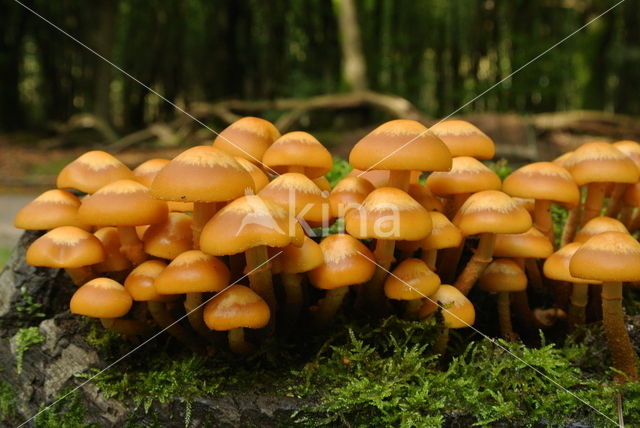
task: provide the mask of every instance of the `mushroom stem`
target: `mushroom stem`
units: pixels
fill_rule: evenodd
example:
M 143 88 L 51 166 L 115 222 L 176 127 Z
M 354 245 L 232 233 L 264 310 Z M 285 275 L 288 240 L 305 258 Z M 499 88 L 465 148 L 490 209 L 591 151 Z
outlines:
M 324 298 L 319 301 L 318 309 L 316 312 L 316 326 L 325 326 L 329 324 L 342 304 L 344 298 L 350 289 L 347 285 L 343 287 L 327 290 Z
M 630 341 L 624 320 L 624 311 L 622 305 L 622 282 L 605 282 L 602 286 L 603 325 L 614 367 L 623 373 L 626 377 L 616 374 L 615 378 L 619 383 L 624 383 L 628 380 L 634 381 L 638 380 L 637 363 L 637 356 Z
M 240 328 L 231 329 L 228 333 L 228 341 L 229 347 L 232 352 L 236 354 L 242 354 L 250 352 L 254 349 L 253 345 L 252 345 L 245 340 L 244 328 L 240 327 Z
M 116 333 L 121 334 L 127 336 L 137 336 L 146 334 L 150 329 L 148 325 L 140 321 L 134 320 L 115 318 L 101 318 L 101 322 L 103 327 Z
M 261 245 L 246 250 L 245 255 L 247 264 L 247 268 L 250 284 L 250 288 L 258 294 L 268 305 L 271 312 L 271 316 L 267 328 L 272 333 L 275 326 L 275 316 L 277 308 L 277 303 L 273 285 L 270 265 L 268 262 L 269 258 L 266 245 Z
M 602 183 L 597 182 L 587 184 L 587 197 L 584 206 L 584 210 L 581 222 L 581 226 L 583 226 L 590 220 L 600 215 L 604 200 L 606 191 L 606 183 Z
M 439 329 L 438 335 L 434 344 L 434 353 L 444 355 L 446 352 L 449 340 L 449 328 L 442 326 Z
M 204 226 L 215 214 L 217 210 L 217 206 L 215 202 L 194 202 L 193 217 L 192 226 L 191 226 L 193 234 L 193 245 L 194 249 L 200 249 L 200 237 Z
M 497 305 L 499 324 L 501 335 L 505 340 L 509 341 L 513 341 L 517 340 L 517 335 L 513 330 L 511 318 L 510 301 L 509 292 L 499 292 L 497 296 Z
M 386 299 L 384 292 L 384 282 L 394 258 L 395 241 L 391 240 L 377 239 L 374 253 L 377 264 L 376 269 L 372 278 L 366 288 L 367 295 L 370 301 L 375 306 L 377 313 L 385 313 Z
M 629 228 L 632 217 L 633 219 L 634 207 L 626 205 L 622 208 L 622 209 L 619 216 L 619 220 L 628 228 Z
M 495 244 L 495 234 L 491 233 L 480 233 L 480 239 L 476 251 L 469 261 L 460 275 L 457 279 L 454 285 L 462 294 L 466 296 L 492 260 L 493 251 Z
M 294 173 L 305 174 L 305 167 L 303 166 L 295 165 L 291 165 L 287 167 L 287 171 L 290 173 Z
M 298 320 L 303 304 L 303 292 L 302 283 L 303 275 L 294 273 L 293 274 L 283 273 L 281 275 L 282 284 L 285 292 L 285 305 L 283 311 L 283 319 L 282 324 L 287 328 L 291 328 Z
M 575 236 L 577 229 L 579 221 L 580 210 L 580 206 L 576 206 L 570 210 L 563 229 L 561 239 L 560 247 L 563 247 L 572 242 Z
M 573 330 L 577 327 L 585 324 L 586 318 L 586 308 L 588 300 L 589 284 L 584 284 L 572 283 L 572 289 L 568 311 L 568 320 L 570 329 Z
M 447 202 L 445 210 L 445 214 L 447 218 L 452 219 L 459 210 L 460 208 L 469 197 L 472 193 L 462 193 L 458 194 L 455 194 L 447 200 Z
M 629 185 L 626 183 L 615 183 L 613 190 L 609 199 L 605 215 L 612 218 L 616 218 L 620 212 L 623 206 L 623 195 Z
M 438 269 L 439 275 L 444 283 L 452 283 L 455 277 L 461 257 L 465 247 L 466 238 L 463 237 L 458 247 L 446 249 L 443 256 L 440 259 L 440 265 Z
M 553 244 L 554 240 L 553 223 L 551 213 L 551 201 L 547 200 L 542 200 L 536 199 L 535 201 L 534 208 L 533 223 L 536 228 L 544 235 L 548 237 Z
M 519 319 L 528 336 L 532 336 L 535 335 L 535 330 L 542 327 L 542 326 L 532 312 L 530 307 L 526 290 L 513 292 L 510 298 L 513 302 L 516 317 Z
M 628 232 L 632 234 L 640 228 L 640 209 L 637 209 L 635 213 L 631 219 L 630 220 L 628 226 Z
M 529 283 L 532 289 L 538 292 L 544 292 L 545 290 L 544 281 L 542 276 L 540 270 L 537 260 L 533 258 L 525 258 L 524 262 L 526 273 L 529 280 Z
M 391 170 L 389 173 L 388 186 L 396 188 L 402 190 L 406 192 L 408 190 L 410 182 L 411 172 L 410 170 Z
M 412 300 L 406 301 L 404 315 L 406 319 L 413 320 L 417 320 L 419 317 L 419 313 L 421 306 L 422 308 L 423 303 L 422 299 L 416 299 Z
M 117 227 L 121 245 L 120 250 L 135 266 L 145 261 L 148 257 L 144 250 L 144 246 L 133 226 L 119 226 Z
M 66 268 L 65 271 L 68 274 L 72 281 L 76 286 L 80 286 L 90 280 L 95 278 L 96 276 L 92 266 L 83 266 L 76 268 Z
M 163 330 L 165 330 L 171 335 L 195 352 L 202 352 L 203 348 L 199 343 L 198 339 L 188 330 L 181 326 L 173 315 L 167 310 L 166 305 L 162 302 L 152 301 L 148 301 L 147 305 L 149 312 L 158 326 Z
M 437 250 L 435 249 L 425 250 L 423 249 L 422 253 L 421 258 L 427 265 L 431 270 L 435 272 L 436 270 L 437 254 Z
M 202 293 L 187 293 L 184 303 L 184 307 L 190 324 L 195 331 L 201 336 L 207 338 L 211 338 L 211 331 L 206 326 L 203 319 Z

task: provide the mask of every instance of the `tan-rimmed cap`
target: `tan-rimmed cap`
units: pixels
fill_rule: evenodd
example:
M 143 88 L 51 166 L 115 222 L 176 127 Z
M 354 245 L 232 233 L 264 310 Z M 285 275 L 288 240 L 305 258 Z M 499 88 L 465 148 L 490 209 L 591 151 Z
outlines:
M 451 154 L 446 145 L 423 125 L 416 121 L 410 120 L 392 120 L 381 125 L 362 138 L 352 149 L 349 156 L 349 162 L 352 167 L 362 170 L 375 169 L 379 170 L 426 171 L 448 171 L 451 167 Z
M 425 299 L 419 314 L 420 318 L 424 318 L 439 309 L 437 303 L 443 308 L 442 313 L 444 324 L 447 328 L 455 329 L 468 327 L 474 324 L 475 320 L 475 309 L 471 301 L 464 296 L 459 290 L 450 285 L 442 284 L 434 294 Z
M 167 159 L 158 158 L 154 158 L 146 161 L 136 167 L 133 171 L 133 175 L 132 179 L 137 181 L 149 188 L 158 172 L 171 161 Z
M 132 265 L 131 263 L 120 250 L 121 246 L 121 243 L 118 231 L 116 227 L 103 227 L 94 232 L 94 236 L 99 239 L 105 251 L 105 260 L 99 263 L 94 266 L 95 271 L 99 273 L 108 272 L 118 272 L 130 269 Z
M 213 146 L 233 156 L 243 158 L 253 163 L 260 163 L 264 153 L 273 143 L 276 139 L 280 137 L 280 133 L 272 123 L 266 120 L 255 117 L 248 116 L 239 119 L 220 132 L 213 142 Z
M 493 255 L 497 257 L 528 258 L 545 258 L 549 256 L 553 253 L 553 245 L 547 237 L 534 227 L 523 233 L 517 234 L 498 234 L 496 237 Z
M 579 188 L 572 175 L 566 169 L 551 162 L 538 162 L 526 165 L 516 170 L 505 179 L 503 185 L 502 190 L 511 196 L 553 201 L 567 204 L 574 206 L 579 203 L 580 195 Z
M 122 285 L 115 281 L 108 278 L 96 278 L 86 283 L 77 290 L 71 298 L 70 309 L 72 313 L 98 318 L 118 318 L 124 316 L 130 309 L 132 305 L 132 298 Z
M 433 125 L 429 130 L 440 138 L 448 147 L 453 157 L 468 156 L 480 159 L 492 159 L 495 154 L 495 145 L 492 139 L 471 123 L 461 120 L 446 120 Z
M 139 265 L 131 271 L 125 280 L 124 286 L 134 301 L 152 301 L 165 302 L 175 300 L 177 296 L 164 294 L 159 294 L 156 290 L 154 283 L 155 279 L 161 274 L 168 264 L 158 260 L 148 260 Z
M 426 185 L 413 183 L 409 185 L 407 193 L 428 211 L 437 211 L 442 212 L 444 208 L 442 201 L 432 194 L 432 193 Z
M 323 193 L 313 181 L 305 175 L 298 173 L 284 173 L 274 179 L 259 192 L 258 196 L 265 200 L 270 201 L 286 209 L 292 209 L 294 214 L 306 220 L 317 221 L 327 220 L 330 213 L 329 202 Z
M 322 176 L 312 179 L 313 181 L 322 191 L 331 192 L 331 185 L 327 178 L 325 176 Z
M 309 272 L 308 276 L 312 284 L 317 288 L 329 290 L 367 282 L 372 278 L 376 267 L 372 261 L 375 257 L 366 246 L 352 236 L 345 234 L 335 234 L 324 238 L 319 245 L 322 252 L 324 263 Z
M 71 193 L 64 190 L 54 189 L 43 193 L 18 211 L 14 219 L 14 227 L 29 230 L 48 230 L 63 226 L 74 226 L 86 229 L 90 227 L 86 224 L 80 222 L 77 212 L 81 203 L 79 199 Z
M 640 170 L 640 145 L 638 142 L 630 140 L 622 140 L 613 143 L 612 145 L 617 149 L 628 156 L 636 165 Z
M 523 233 L 532 227 L 532 219 L 528 212 L 514 201 L 506 194 L 500 191 L 492 190 L 487 190 L 472 194 L 462 206 L 454 218 L 453 223 L 459 228 L 464 236 L 474 235 L 481 233 Z
M 235 157 L 235 160 L 250 174 L 254 184 L 254 188 L 255 192 L 258 192 L 264 188 L 269 182 L 269 177 L 257 166 L 253 163 L 241 157 Z
M 327 173 L 332 167 L 333 162 L 332 157 L 328 150 L 314 137 L 308 133 L 300 131 L 293 131 L 285 134 L 278 138 L 265 152 L 262 159 L 263 164 L 280 174 L 292 171 L 291 167 L 295 168 L 294 172 L 300 172 L 311 178 L 317 178 Z
M 320 245 L 305 235 L 303 244 L 301 246 L 289 245 L 282 248 L 282 253 L 278 257 L 281 267 L 281 272 L 288 274 L 300 273 L 309 271 L 319 266 L 324 262 L 323 255 Z
M 30 245 L 26 253 L 26 261 L 29 265 L 38 266 L 60 268 L 76 268 L 95 264 L 101 262 L 105 259 L 105 253 L 101 243 L 95 236 L 84 230 L 71 226 L 64 226 L 51 230 L 39 238 Z
M 489 264 L 478 280 L 478 284 L 481 290 L 491 293 L 506 292 L 514 292 L 526 290 L 528 281 L 523 269 L 514 261 L 509 259 L 501 258 L 495 260 Z
M 569 270 L 569 264 L 572 257 L 582 244 L 577 242 L 573 242 L 564 246 L 549 256 L 545 261 L 543 267 L 543 272 L 546 277 L 554 280 L 563 281 L 580 284 L 591 284 L 602 283 L 598 280 L 590 280 L 574 277 Z
M 204 309 L 204 321 L 208 328 L 212 330 L 223 331 L 232 330 L 238 328 L 250 328 L 257 329 L 265 327 L 268 323 L 270 318 L 270 311 L 268 305 L 261 297 L 248 287 L 241 285 L 233 285 L 217 295 L 207 303 Z
M 303 242 L 304 233 L 299 223 L 290 217 L 287 210 L 271 202 L 254 195 L 248 195 L 237 199 L 222 208 L 205 226 L 202 232 L 200 244 L 203 251 L 216 256 L 235 254 L 243 252 L 250 248 L 260 246 L 283 247 L 290 244 L 299 245 Z
M 577 250 L 571 259 L 569 267 L 571 275 L 579 278 L 600 280 L 605 282 L 640 281 L 640 244 L 630 234 L 619 232 L 604 232 L 590 238 Z
M 384 291 L 386 296 L 391 299 L 398 300 L 410 300 L 421 299 L 432 295 L 440 287 L 440 280 L 439 276 L 429 269 L 425 262 L 419 259 L 409 258 L 401 262 L 386 279 L 384 285 Z
M 156 290 L 159 294 L 179 294 L 209 292 L 215 292 L 223 290 L 229 283 L 230 277 L 230 272 L 226 265 L 221 261 L 215 257 L 198 250 L 190 250 L 178 256 L 156 277 L 154 285 Z
M 348 211 L 345 217 L 345 227 L 349 234 L 360 239 L 370 238 L 392 240 L 417 240 L 425 238 L 431 231 L 431 217 L 428 211 L 406 193 L 398 189 L 387 187 L 375 189 L 367 196 L 360 207 Z
M 640 174 L 638 169 L 633 161 L 626 155 L 617 149 L 611 144 L 603 142 L 592 142 L 584 144 L 575 150 L 571 156 L 566 160 L 564 165 L 574 178 L 578 185 L 582 185 L 595 182 L 633 183 L 639 180 Z
M 64 167 L 58 175 L 56 185 L 59 188 L 71 188 L 79 190 L 85 193 L 91 194 L 107 184 L 119 180 L 132 178 L 132 173 L 130 169 L 113 156 L 103 151 L 90 151 L 85 153 Z
M 365 171 L 358 169 L 354 169 L 346 176 L 351 177 L 357 177 L 365 179 L 371 183 L 376 188 L 380 187 L 384 187 L 388 185 L 390 175 L 389 171 L 385 170 L 371 170 Z
M 349 209 L 360 206 L 368 194 L 372 192 L 375 188 L 368 180 L 355 176 L 349 176 L 339 181 L 331 192 L 329 199 L 332 217 L 342 217 Z
M 427 179 L 425 184 L 434 195 L 447 195 L 471 193 L 483 190 L 499 190 L 501 187 L 501 181 L 497 174 L 473 157 L 462 156 L 453 158 L 451 170 L 446 172 L 433 172 Z
M 193 236 L 191 228 L 192 224 L 192 217 L 183 213 L 170 213 L 165 221 L 150 226 L 144 233 L 143 238 L 145 252 L 156 257 L 172 260 L 180 254 L 192 249 L 193 240 Z
M 576 234 L 574 240 L 575 242 L 584 243 L 593 236 L 606 232 L 617 232 L 628 233 L 627 228 L 619 220 L 604 216 L 596 217 L 588 221 Z

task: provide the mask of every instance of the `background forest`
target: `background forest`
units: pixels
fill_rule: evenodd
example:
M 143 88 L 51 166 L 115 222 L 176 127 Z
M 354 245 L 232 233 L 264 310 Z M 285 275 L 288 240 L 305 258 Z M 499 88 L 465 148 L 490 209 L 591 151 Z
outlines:
M 406 98 L 428 117 L 447 115 L 616 3 L 604 0 L 435 0 L 271 1 L 249 0 L 134 0 L 56 1 L 32 0 L 24 3 L 187 111 L 195 102 L 227 100 L 265 100 L 306 97 L 367 89 Z M 174 108 L 14 2 L 0 1 L 0 80 L 0 126 L 1 130 L 43 129 L 68 120 L 74 113 L 89 112 L 100 118 L 120 135 L 176 116 Z M 633 115 L 640 114 L 637 84 L 640 79 L 640 1 L 627 1 L 467 107 L 464 112 L 510 111 L 520 114 L 578 109 L 593 109 Z

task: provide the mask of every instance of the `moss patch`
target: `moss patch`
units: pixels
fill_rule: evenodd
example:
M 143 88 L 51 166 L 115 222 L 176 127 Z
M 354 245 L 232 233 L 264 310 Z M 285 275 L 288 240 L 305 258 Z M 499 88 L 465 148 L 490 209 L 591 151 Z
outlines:
M 22 372 L 23 364 L 23 358 L 28 349 L 34 345 L 43 342 L 45 339 L 38 327 L 30 327 L 17 330 L 15 341 L 16 347 L 15 355 L 16 363 L 16 370 L 19 375 Z
M 65 390 L 51 402 L 56 403 L 47 408 L 44 404 L 39 410 L 48 409 L 39 414 L 35 419 L 35 426 L 38 428 L 97 428 L 98 425 L 86 422 L 86 410 L 83 405 L 81 397 L 78 392 L 74 392 L 65 397 L 69 390 Z

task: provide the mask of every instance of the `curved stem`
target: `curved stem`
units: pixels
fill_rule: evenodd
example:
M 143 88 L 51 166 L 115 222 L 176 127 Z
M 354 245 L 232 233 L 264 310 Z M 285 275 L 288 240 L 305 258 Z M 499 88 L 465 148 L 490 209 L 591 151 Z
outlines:
M 535 199 L 533 222 L 535 227 L 543 234 L 548 237 L 553 245 L 555 241 L 551 211 L 551 201 L 547 200 L 541 200 Z
M 438 335 L 434 344 L 434 353 L 444 355 L 446 351 L 449 340 L 449 328 L 443 326 L 440 327 Z
M 413 320 L 417 320 L 419 317 L 419 313 L 423 303 L 421 299 L 413 299 L 415 300 L 410 300 L 405 303 L 405 307 L 404 316 L 406 319 Z
M 134 320 L 115 318 L 102 318 L 101 321 L 103 327 L 114 332 L 127 336 L 135 336 L 144 335 L 149 332 L 150 328 L 147 324 L 140 321 Z
M 524 262 L 525 266 L 526 273 L 529 280 L 529 283 L 532 289 L 538 292 L 544 292 L 546 289 L 540 270 L 537 260 L 533 258 L 526 258 Z
M 633 234 L 636 231 L 640 228 L 640 209 L 636 209 L 636 210 L 633 216 L 629 222 L 628 228 L 629 232 Z
M 510 301 L 509 292 L 499 292 L 497 298 L 497 306 L 500 330 L 503 338 L 508 341 L 513 341 L 517 340 L 517 336 L 513 330 L 511 319 Z
M 228 339 L 229 347 L 232 352 L 236 354 L 242 354 L 250 352 L 254 349 L 253 345 L 252 345 L 245 340 L 244 328 L 237 328 L 228 331 Z
M 65 271 L 68 274 L 72 281 L 76 286 L 80 286 L 92 279 L 96 278 L 96 274 L 91 266 L 82 266 L 84 267 L 72 268 L 66 268 Z
M 620 375 L 614 376 L 619 383 L 624 383 L 628 380 L 634 381 L 638 380 L 637 365 L 637 356 L 630 341 L 624 320 L 624 311 L 622 307 L 622 282 L 603 283 L 602 290 L 603 324 L 608 343 L 609 350 L 613 361 L 614 367 L 622 372 L 626 375 L 626 379 Z
M 201 336 L 208 339 L 212 338 L 212 333 L 203 321 L 202 293 L 187 293 L 184 302 L 184 307 L 190 324 L 195 331 Z
M 535 337 L 535 329 L 543 327 L 538 321 L 532 312 L 530 307 L 526 290 L 521 291 L 513 292 L 510 298 L 513 302 L 516 317 L 520 320 L 520 323 L 526 332 L 528 336 Z
M 389 179 L 387 185 L 391 187 L 397 188 L 406 192 L 408 190 L 410 181 L 411 171 L 409 170 L 391 170 L 389 174 Z
M 465 247 L 466 238 L 463 238 L 458 247 L 446 249 L 440 259 L 437 269 L 442 282 L 448 284 L 454 281 L 458 266 Z
M 336 288 L 335 289 L 327 290 L 325 297 L 320 300 L 316 313 L 316 324 L 319 326 L 326 326 L 331 322 L 342 303 L 349 290 L 348 286 Z
M 587 186 L 587 195 L 584 207 L 584 210 L 581 222 L 581 226 L 583 226 L 590 220 L 600 215 L 601 209 L 602 209 L 606 191 L 606 183 L 589 183 Z
M 573 330 L 577 327 L 585 324 L 586 318 L 586 308 L 588 300 L 589 284 L 580 284 L 574 283 L 572 286 L 572 291 L 570 299 L 570 304 L 568 310 L 569 329 Z
M 285 304 L 283 310 L 283 318 L 282 325 L 289 329 L 298 321 L 303 305 L 303 291 L 302 284 L 303 274 L 292 274 L 282 273 L 281 276 L 282 283 L 285 293 Z
M 634 212 L 634 207 L 626 205 L 622 208 L 622 209 L 619 216 L 619 220 L 628 228 L 629 228 L 631 220 L 632 220 Z
M 577 206 L 570 210 L 562 232 L 561 241 L 560 246 L 563 247 L 568 244 L 572 242 L 576 234 L 577 228 L 579 222 L 580 210 L 580 206 Z
M 428 250 L 423 249 L 422 252 L 421 258 L 427 265 L 431 270 L 435 272 L 436 271 L 437 253 L 438 250 L 434 249 Z
M 143 243 L 140 239 L 134 227 L 132 226 L 117 226 L 121 245 L 120 250 L 131 262 L 132 264 L 136 265 L 140 264 L 146 260 L 148 256 L 144 251 Z
M 626 190 L 629 184 L 625 183 L 615 183 L 611 196 L 610 196 L 605 215 L 612 218 L 616 218 L 620 212 L 623 206 L 623 201 L 622 197 Z
M 194 206 L 192 226 L 191 226 L 193 234 L 193 249 L 200 249 L 200 237 L 204 226 L 215 214 L 217 210 L 217 206 L 215 202 L 194 202 Z
M 147 304 L 149 312 L 158 326 L 163 330 L 165 330 L 171 335 L 195 352 L 202 352 L 204 349 L 196 337 L 191 332 L 180 325 L 172 314 L 167 310 L 166 305 L 162 302 L 148 301 Z
M 250 285 L 250 288 L 263 298 L 268 305 L 271 313 L 269 324 L 265 327 L 268 334 L 272 334 L 275 328 L 275 324 L 277 307 L 277 302 L 274 290 L 270 265 L 268 262 L 269 258 L 266 246 L 258 246 L 246 250 L 245 254 Z
M 458 290 L 466 296 L 492 260 L 493 251 L 495 243 L 495 234 L 491 233 L 484 233 L 480 235 L 480 240 L 476 251 L 469 261 L 460 275 L 455 282 L 454 285 Z
M 374 307 L 377 313 L 382 314 L 386 312 L 388 302 L 384 293 L 384 281 L 388 274 L 389 269 L 393 261 L 393 257 L 395 246 L 395 241 L 380 239 L 376 241 L 376 247 L 374 253 L 377 264 L 373 277 L 367 285 L 365 290 L 370 302 Z

